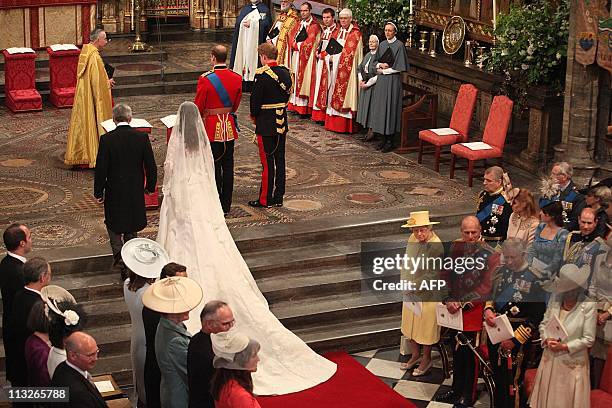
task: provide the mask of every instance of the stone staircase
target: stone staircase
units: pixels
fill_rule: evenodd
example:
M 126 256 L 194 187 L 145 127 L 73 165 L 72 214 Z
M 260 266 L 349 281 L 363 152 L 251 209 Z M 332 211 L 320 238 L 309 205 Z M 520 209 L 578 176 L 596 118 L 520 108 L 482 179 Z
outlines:
M 318 352 L 340 349 L 356 351 L 388 346 L 397 344 L 400 334 L 401 298 L 399 294 L 380 293 L 364 290 L 373 278 L 361 274 L 360 266 L 361 241 L 395 242 L 391 247 L 404 248 L 408 232 L 401 229 L 401 218 L 382 221 L 348 225 L 325 226 L 323 222 L 301 229 L 279 224 L 267 234 L 255 234 L 248 229 L 234 234 L 238 246 L 253 274 L 272 311 L 282 323 Z M 109 273 L 110 256 L 93 257 L 54 261 L 52 267 L 54 274 L 52 283 L 66 288 L 82 303 L 88 314 L 87 331 L 97 339 L 101 353 L 94 374 L 111 373 L 121 386 L 131 383 L 129 347 L 131 329 L 129 315 L 123 299 L 122 285 L 118 277 Z M 435 218 L 443 223 L 435 228 L 442 239 L 456 239 L 460 214 Z M 0 348 L 0 376 L 4 376 L 4 350 Z

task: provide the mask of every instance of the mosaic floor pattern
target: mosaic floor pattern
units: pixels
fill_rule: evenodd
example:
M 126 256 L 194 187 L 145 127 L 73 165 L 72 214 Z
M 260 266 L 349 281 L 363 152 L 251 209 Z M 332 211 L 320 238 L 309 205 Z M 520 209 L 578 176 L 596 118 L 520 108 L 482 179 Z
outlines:
M 245 203 L 257 197 L 261 169 L 256 147 L 252 142 L 253 126 L 248 118 L 248 95 L 245 95 L 238 115 L 242 131 L 235 150 L 235 182 L 233 206 L 227 223 L 232 229 L 252 226 L 294 222 L 332 216 L 344 217 L 387 209 L 404 208 L 408 211 L 417 206 L 471 208 L 473 201 L 472 191 L 400 155 L 379 153 L 370 145 L 356 141 L 352 136 L 335 134 L 312 122 L 291 115 L 287 149 L 287 191 L 284 208 L 252 209 Z M 103 223 L 103 210 L 92 197 L 93 171 L 72 169 L 62 164 L 71 109 L 60 110 L 45 104 L 44 111 L 16 115 L 0 107 L 0 222 L 5 225 L 13 221 L 26 222 L 33 230 L 35 248 L 107 246 L 107 238 Z M 175 112 L 182 101 L 193 100 L 194 94 L 126 97 L 116 101 L 128 103 L 133 109 L 135 117 L 145 118 L 154 126 L 151 136 L 161 184 L 166 147 L 165 129 L 159 118 Z M 149 225 L 141 235 L 155 237 L 158 218 L 158 211 L 149 211 Z

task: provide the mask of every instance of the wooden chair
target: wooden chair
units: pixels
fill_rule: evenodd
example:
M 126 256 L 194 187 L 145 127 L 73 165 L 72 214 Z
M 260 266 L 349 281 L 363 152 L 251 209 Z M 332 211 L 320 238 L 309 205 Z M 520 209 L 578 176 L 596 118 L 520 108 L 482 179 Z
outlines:
M 408 100 L 409 104 L 402 109 L 401 124 L 401 132 L 400 147 L 395 151 L 398 153 L 408 153 L 417 149 L 416 140 L 412 141 L 409 138 L 409 130 L 412 128 L 435 128 L 437 121 L 438 98 L 436 94 L 427 91 L 407 84 L 403 84 L 403 90 L 409 93 L 403 100 Z
M 473 186 L 474 164 L 476 161 L 502 157 L 507 133 L 512 115 L 513 101 L 505 96 L 500 95 L 494 97 L 490 109 L 483 135 L 482 142 L 487 144 L 492 148 L 484 150 L 472 150 L 460 143 L 455 144 L 451 146 L 451 151 L 452 155 L 451 160 L 450 179 L 454 178 L 456 157 L 464 158 L 468 160 L 468 186 Z
M 440 156 L 443 147 L 467 141 L 470 124 L 478 93 L 477 88 L 471 84 L 463 84 L 459 89 L 451 118 L 449 127 L 457 132 L 457 134 L 447 135 L 438 135 L 429 129 L 420 131 L 419 134 L 419 145 L 418 164 L 422 163 L 422 157 L 425 143 L 432 144 L 435 148 L 434 167 L 436 172 L 439 172 Z

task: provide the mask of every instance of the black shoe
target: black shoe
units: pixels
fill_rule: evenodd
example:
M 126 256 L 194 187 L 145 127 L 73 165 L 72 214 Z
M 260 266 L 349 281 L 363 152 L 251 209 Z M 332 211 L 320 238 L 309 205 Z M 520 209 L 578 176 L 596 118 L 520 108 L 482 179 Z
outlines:
M 272 204 L 271 206 L 278 207 L 283 207 L 283 201 L 281 200 L 275 200 Z
M 434 398 L 435 401 L 440 402 L 449 403 L 453 403 L 459 399 L 459 395 L 458 395 L 452 390 L 450 390 L 446 392 L 441 394 Z
M 381 152 L 386 153 L 393 151 L 395 148 L 392 142 L 386 142 L 382 149 L 381 148 Z
M 271 206 L 262 204 L 259 200 L 252 200 L 254 201 L 249 201 L 248 204 L 249 206 L 257 208 L 271 208 L 269 207 Z
M 372 132 L 371 132 L 367 134 L 366 135 L 364 139 L 365 142 L 370 142 L 375 140 L 376 138 L 376 134 Z

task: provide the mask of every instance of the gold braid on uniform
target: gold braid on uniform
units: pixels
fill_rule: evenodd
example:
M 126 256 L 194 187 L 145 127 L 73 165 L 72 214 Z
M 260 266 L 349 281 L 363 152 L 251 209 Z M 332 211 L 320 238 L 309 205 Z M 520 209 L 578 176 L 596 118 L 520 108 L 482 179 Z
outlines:
M 522 324 L 514 331 L 514 336 L 516 340 L 523 344 L 528 341 L 531 337 L 532 333 L 532 329 L 529 327 Z
M 291 89 L 287 89 L 286 85 L 280 81 L 278 76 L 269 66 L 265 65 L 256 70 L 256 74 L 264 74 L 264 73 L 268 75 L 274 80 L 278 83 L 282 90 L 288 94 L 292 93 L 291 92 Z M 279 65 L 277 66 L 281 66 L 283 65 Z

